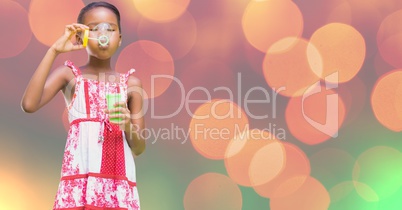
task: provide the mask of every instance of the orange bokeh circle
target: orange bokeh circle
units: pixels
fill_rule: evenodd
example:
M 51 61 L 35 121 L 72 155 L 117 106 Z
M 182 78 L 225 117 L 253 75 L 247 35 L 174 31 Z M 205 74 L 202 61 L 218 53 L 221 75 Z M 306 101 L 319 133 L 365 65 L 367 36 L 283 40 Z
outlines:
M 303 185 L 304 181 L 300 179 L 298 183 L 294 182 L 293 185 L 285 186 L 280 186 L 288 180 L 298 176 L 310 176 L 310 163 L 306 155 L 300 148 L 293 144 L 285 142 L 281 143 L 285 153 L 285 161 L 284 166 L 279 174 L 273 179 L 266 183 L 259 185 L 254 185 L 253 188 L 259 195 L 263 197 L 270 198 L 283 197 L 291 194 L 299 189 Z M 253 184 L 258 184 L 254 182 Z
M 193 115 L 189 126 L 190 138 L 193 146 L 195 150 L 206 158 L 215 159 L 223 159 L 228 146 L 231 141 L 235 141 L 236 136 L 244 130 L 248 128 L 248 119 L 244 111 L 233 102 L 225 99 L 214 99 L 203 104 L 197 108 Z
M 280 94 L 289 97 L 302 95 L 309 87 L 320 79 L 311 69 L 307 55 L 307 49 L 310 44 L 305 39 L 293 38 L 288 37 L 281 40 L 272 45 L 266 54 L 263 63 L 263 71 L 265 79 L 268 85 Z M 316 50 L 317 59 L 319 62 L 319 54 Z M 315 47 L 310 47 L 311 52 Z M 320 63 L 316 64 L 320 66 Z
M 402 107 L 396 105 L 401 104 L 400 99 L 402 96 L 402 88 L 400 87 L 402 83 L 402 70 L 395 70 L 381 76 L 374 86 L 371 97 L 371 105 L 376 118 L 382 125 L 389 129 L 393 131 L 398 132 L 402 131 Z
M 396 95 L 401 97 L 395 97 L 395 103 L 394 101 L 396 111 L 397 113 L 397 117 L 398 115 L 399 119 L 402 119 L 402 96 L 401 98 L 402 94 L 402 83 L 400 83 L 398 87 L 397 87 L 395 91 L 396 91 Z
M 144 91 L 144 98 L 154 98 L 164 93 L 174 79 L 174 62 L 169 52 L 163 46 L 158 43 L 146 40 L 140 40 L 130 44 L 122 50 L 117 60 L 115 70 L 121 73 L 126 73 L 130 69 L 134 69 L 137 71 L 133 74 L 141 80 Z
M 402 59 L 400 59 L 402 55 L 402 48 L 398 47 L 402 45 L 402 27 L 400 23 L 402 16 L 402 10 L 398 10 L 390 14 L 383 19 L 377 33 L 377 46 L 381 56 L 385 61 L 391 65 L 396 68 L 402 68 Z
M 181 16 L 186 10 L 191 0 L 172 0 L 168 1 L 164 0 L 133 0 L 136 8 L 139 13 L 143 16 L 150 20 L 157 22 L 166 22 L 174 20 Z
M 226 170 L 230 178 L 240 185 L 246 186 L 261 185 L 271 180 L 282 171 L 286 157 L 285 151 L 280 141 L 276 139 L 277 138 L 267 131 L 256 129 L 252 129 L 241 134 L 228 145 L 226 152 L 226 156 L 224 160 L 225 164 Z
M 331 138 L 336 138 L 339 130 L 345 118 L 345 112 L 346 114 L 345 106 L 341 97 L 331 88 L 331 84 L 326 83 L 326 87 L 322 87 L 318 82 L 316 85 L 311 86 L 309 93 L 299 97 L 295 97 L 290 99 L 286 108 L 285 116 L 288 127 L 292 135 L 296 137 L 300 141 L 306 144 L 312 145 L 321 143 Z
M 316 179 L 312 177 L 298 176 L 290 179 L 283 183 L 283 186 L 290 186 L 296 183 L 297 184 L 302 180 L 304 180 L 303 185 L 293 193 L 285 197 L 273 198 L 270 201 L 270 209 L 273 210 L 327 210 L 330 204 L 330 197 L 328 192 L 322 184 Z
M 249 170 L 248 170 L 251 183 L 252 186 L 260 186 L 269 182 L 276 178 L 284 169 L 286 165 L 286 152 L 282 144 L 278 139 L 269 144 L 264 146 L 257 151 L 253 156 L 250 163 Z
M 62 36 L 64 31 L 65 25 L 71 24 L 77 22 L 77 18 L 80 10 L 84 7 L 84 3 L 80 0 L 59 1 L 49 0 L 32 0 L 30 4 L 29 13 L 29 22 L 33 33 L 38 41 L 45 45 L 50 46 L 60 37 Z
M 349 25 L 341 23 L 330 23 L 316 30 L 312 35 L 310 39 L 310 44 L 307 51 L 307 56 L 312 63 L 316 62 L 315 57 L 316 59 L 315 53 L 317 49 L 320 54 L 322 61 L 322 66 L 317 67 L 312 64 L 312 70 L 322 79 L 326 79 L 328 75 L 338 72 L 339 76 L 333 81 L 328 79 L 327 81 L 335 83 L 341 83 L 346 82 L 355 77 L 362 67 L 365 57 L 366 49 L 364 37 L 355 29 Z M 311 55 L 311 45 L 316 49 L 312 49 L 313 55 Z
M 283 38 L 290 36 L 298 37 L 302 34 L 303 28 L 303 18 L 298 6 L 293 1 L 285 0 L 268 0 L 266 1 L 250 1 L 245 10 L 243 15 L 242 22 L 243 31 L 248 42 L 257 49 L 265 53 L 272 44 Z
M 26 10 L 22 6 L 16 2 L 7 0 L 3 0 L 1 3 L 0 12 L 0 24 L 2 28 L 2 37 L 0 40 L 0 47 L 1 45 L 0 54 L 0 58 L 6 58 L 15 56 L 21 53 L 27 46 L 31 40 L 32 36 L 32 33 L 29 26 L 28 18 L 28 14 Z
M 183 200 L 184 209 L 194 210 L 219 209 L 242 210 L 242 195 L 240 190 L 236 184 L 228 177 L 224 175 L 216 173 L 206 173 L 194 179 L 188 186 L 185 192 Z

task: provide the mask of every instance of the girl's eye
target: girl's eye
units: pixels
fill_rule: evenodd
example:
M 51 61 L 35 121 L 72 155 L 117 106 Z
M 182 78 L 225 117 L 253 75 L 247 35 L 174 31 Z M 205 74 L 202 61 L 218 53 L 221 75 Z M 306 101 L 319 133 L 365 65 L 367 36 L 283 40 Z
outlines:
M 96 32 L 99 30 L 96 28 L 92 28 L 94 29 L 89 29 L 89 31 Z M 107 29 L 108 32 L 113 32 L 116 30 L 114 29 Z

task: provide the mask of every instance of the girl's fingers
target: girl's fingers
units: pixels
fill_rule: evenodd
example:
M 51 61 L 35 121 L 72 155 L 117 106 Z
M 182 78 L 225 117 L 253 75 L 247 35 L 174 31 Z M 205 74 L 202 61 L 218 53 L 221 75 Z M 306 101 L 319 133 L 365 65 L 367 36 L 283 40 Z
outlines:
M 109 118 L 115 118 L 128 119 L 129 117 L 125 114 L 119 113 L 115 113 L 117 114 L 111 114 L 110 113 Z
M 116 108 L 113 108 L 108 110 L 109 114 L 117 112 L 121 112 L 124 110 L 119 107 Z
M 87 26 L 83 24 L 75 23 L 71 25 L 74 27 L 74 28 L 83 30 L 88 29 L 88 26 Z
M 76 30 L 79 31 L 84 31 L 88 29 L 88 26 L 84 26 L 86 25 L 78 24 L 80 25 L 75 25 Z
M 126 102 L 122 101 L 120 102 L 116 102 L 118 103 L 114 104 L 115 108 L 110 109 L 106 110 L 106 113 L 108 113 L 110 118 L 125 118 L 130 119 L 130 111 L 127 107 L 126 109 Z
M 86 48 L 81 44 L 82 45 L 73 45 L 72 48 L 74 50 L 78 50 Z
M 127 105 L 125 101 L 119 101 L 117 102 L 116 102 L 114 106 L 117 107 L 115 106 L 120 107 L 126 107 Z
M 105 112 L 109 114 L 109 118 L 118 118 L 122 119 L 118 121 L 111 121 L 115 124 L 123 125 L 129 123 L 130 121 L 130 111 L 127 107 L 127 105 L 125 101 L 119 101 L 114 104 L 114 108 L 106 110 Z
M 120 102 L 116 102 L 114 105 L 115 108 L 109 109 L 109 111 L 108 109 L 109 113 L 112 112 L 125 112 L 130 113 L 130 110 L 127 109 L 127 105 L 125 101 L 118 101 Z
M 127 115 L 128 114 L 129 116 L 130 112 L 127 108 L 121 107 L 116 107 L 118 108 L 114 108 L 107 110 L 107 113 L 111 114 L 112 113 L 117 113 L 119 112 Z
M 76 23 L 74 24 L 66 25 L 66 29 L 68 29 L 68 31 L 75 33 L 87 30 L 88 28 L 88 26 L 82 24 L 78 24 Z
M 67 25 L 66 28 L 66 32 L 70 34 L 74 33 L 76 31 L 74 27 L 71 25 Z
M 87 30 L 88 26 L 82 24 L 76 23 L 71 24 L 65 25 L 64 33 L 52 46 L 53 49 L 58 53 L 62 53 L 76 50 L 80 50 L 86 48 L 81 44 L 77 44 L 72 42 L 72 40 L 73 36 L 82 31 Z
M 110 113 L 109 118 L 114 119 L 120 119 L 118 120 L 112 120 L 111 122 L 115 124 L 123 125 L 129 123 L 130 121 L 130 117 L 126 115 L 122 114 L 111 114 Z

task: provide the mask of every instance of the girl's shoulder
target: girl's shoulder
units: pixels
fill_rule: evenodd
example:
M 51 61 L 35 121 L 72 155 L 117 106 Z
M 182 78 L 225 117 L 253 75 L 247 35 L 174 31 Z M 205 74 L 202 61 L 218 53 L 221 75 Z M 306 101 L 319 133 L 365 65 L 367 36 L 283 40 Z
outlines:
M 140 79 L 134 75 L 129 75 L 127 79 L 127 86 L 129 87 L 136 86 L 141 87 L 142 85 L 142 83 Z
M 53 76 L 57 77 L 59 79 L 65 81 L 63 82 L 68 82 L 74 79 L 75 75 L 71 68 L 65 65 L 61 65 L 57 67 L 53 70 Z
M 135 86 L 141 86 L 142 84 L 141 85 L 141 80 L 137 77 L 136 77 L 134 73 L 135 71 L 135 69 L 130 69 L 130 70 L 126 72 L 126 73 L 122 75 L 124 79 L 123 79 L 126 83 L 128 87 Z

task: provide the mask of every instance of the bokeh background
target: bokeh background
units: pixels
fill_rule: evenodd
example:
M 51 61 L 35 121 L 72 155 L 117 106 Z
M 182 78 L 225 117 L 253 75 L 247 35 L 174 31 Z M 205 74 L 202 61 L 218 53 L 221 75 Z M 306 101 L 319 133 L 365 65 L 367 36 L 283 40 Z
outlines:
M 402 210 L 402 134 L 402 0 L 141 0 L 111 0 L 121 11 L 123 44 L 112 61 L 116 70 L 122 73 L 134 67 L 146 90 L 146 128 L 155 134 L 148 135 L 146 152 L 136 159 L 138 184 L 142 209 L 150 210 L 166 209 L 271 210 Z M 51 209 L 58 184 L 68 125 L 66 117 L 64 100 L 61 93 L 35 114 L 25 114 L 20 107 L 20 101 L 28 81 L 48 48 L 63 32 L 64 26 L 75 21 L 80 8 L 92 1 L 82 0 L 0 0 L 0 24 L 1 28 L 0 51 L 1 90 L 0 131 L 0 210 L 34 210 Z M 77 65 L 85 64 L 87 53 L 83 50 L 61 55 L 56 60 L 54 67 L 62 65 L 65 60 L 71 60 Z M 195 132 L 197 126 L 220 132 L 205 135 Z M 166 75 L 152 84 L 151 75 Z M 200 119 L 195 117 L 209 114 L 210 118 Z

